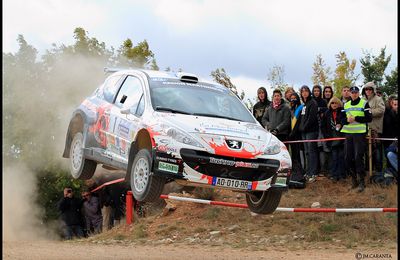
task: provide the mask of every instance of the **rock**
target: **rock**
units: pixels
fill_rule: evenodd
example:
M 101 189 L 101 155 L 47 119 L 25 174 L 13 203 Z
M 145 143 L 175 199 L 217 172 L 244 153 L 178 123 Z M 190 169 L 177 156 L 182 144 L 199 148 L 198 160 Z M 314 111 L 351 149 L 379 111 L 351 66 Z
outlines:
M 314 202 L 313 204 L 312 202 L 311 208 L 320 208 L 321 206 L 322 205 L 318 202 Z
M 238 225 L 235 225 L 231 226 L 227 229 L 230 231 L 234 231 L 240 228 L 240 226 Z
M 255 213 L 250 211 L 251 216 L 254 217 L 259 216 L 259 214 Z
M 163 210 L 162 215 L 162 216 L 166 216 L 167 215 L 171 212 L 175 211 L 177 207 L 169 201 L 167 201 L 167 204 Z
M 221 233 L 221 231 L 212 231 L 208 233 L 211 235 L 217 235 Z

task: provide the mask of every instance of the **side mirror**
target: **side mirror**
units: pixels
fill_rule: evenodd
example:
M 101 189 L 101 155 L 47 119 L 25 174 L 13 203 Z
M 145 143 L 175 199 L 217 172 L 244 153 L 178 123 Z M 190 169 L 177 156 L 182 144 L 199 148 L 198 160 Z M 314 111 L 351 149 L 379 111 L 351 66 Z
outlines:
M 131 110 L 130 108 L 123 108 L 120 110 L 121 114 L 130 114 Z

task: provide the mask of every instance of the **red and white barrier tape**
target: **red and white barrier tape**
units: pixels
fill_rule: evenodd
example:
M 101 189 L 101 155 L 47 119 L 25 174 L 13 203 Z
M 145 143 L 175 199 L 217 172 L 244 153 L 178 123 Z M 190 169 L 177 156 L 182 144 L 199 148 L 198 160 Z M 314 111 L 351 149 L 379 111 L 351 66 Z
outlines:
M 290 212 L 327 212 L 348 213 L 371 212 L 396 212 L 399 210 L 396 208 L 286 208 L 278 207 L 275 211 Z M 249 207 L 245 204 L 234 203 L 218 201 L 214 201 L 199 199 L 185 197 L 181 197 L 168 195 L 161 195 L 160 198 L 165 199 L 170 199 L 180 201 L 192 202 L 197 203 L 212 205 L 226 206 L 229 207 L 247 208 Z
M 335 138 L 327 138 L 319 139 L 301 140 L 287 141 L 283 141 L 283 143 L 297 143 L 314 142 L 331 141 L 340 140 L 344 140 L 347 138 L 343 137 L 339 137 Z M 395 141 L 399 139 L 395 138 L 376 138 L 366 137 L 366 139 L 380 140 L 389 141 Z
M 108 185 L 117 183 L 125 181 L 125 179 L 123 178 L 119 178 L 121 179 L 118 179 L 104 183 L 101 185 L 90 191 L 90 192 L 94 192 Z

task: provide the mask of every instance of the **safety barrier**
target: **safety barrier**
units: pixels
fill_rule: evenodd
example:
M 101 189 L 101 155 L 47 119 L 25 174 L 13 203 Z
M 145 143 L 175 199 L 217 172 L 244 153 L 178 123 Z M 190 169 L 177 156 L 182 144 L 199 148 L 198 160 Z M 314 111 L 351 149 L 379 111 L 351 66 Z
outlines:
M 398 208 L 290 208 L 278 207 L 275 211 L 288 212 L 292 212 L 315 213 L 350 213 L 383 212 L 398 212 Z M 175 196 L 167 195 L 161 195 L 160 198 L 163 199 L 168 199 L 180 201 L 191 202 L 203 204 L 222 206 L 230 207 L 243 208 L 247 208 L 249 207 L 245 204 L 219 201 L 215 201 L 200 199 L 184 197 Z M 128 191 L 126 198 L 126 224 L 128 225 L 132 224 L 133 220 L 132 210 L 133 200 L 132 192 Z

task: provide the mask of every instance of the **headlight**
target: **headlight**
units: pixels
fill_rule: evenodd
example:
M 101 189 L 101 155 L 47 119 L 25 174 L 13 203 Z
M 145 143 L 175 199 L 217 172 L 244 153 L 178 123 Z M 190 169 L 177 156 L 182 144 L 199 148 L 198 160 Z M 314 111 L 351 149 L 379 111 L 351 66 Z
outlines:
M 280 153 L 281 149 L 280 143 L 273 137 L 272 137 L 269 143 L 264 151 L 264 154 L 268 155 L 272 155 Z
M 171 127 L 166 131 L 167 135 L 168 136 L 181 143 L 189 145 L 194 146 L 201 148 L 203 148 L 203 146 L 197 141 L 188 135 L 177 129 Z

